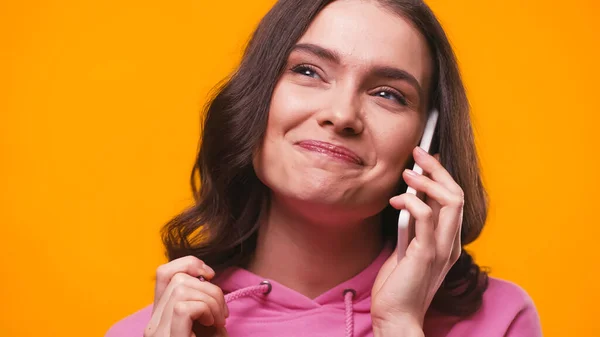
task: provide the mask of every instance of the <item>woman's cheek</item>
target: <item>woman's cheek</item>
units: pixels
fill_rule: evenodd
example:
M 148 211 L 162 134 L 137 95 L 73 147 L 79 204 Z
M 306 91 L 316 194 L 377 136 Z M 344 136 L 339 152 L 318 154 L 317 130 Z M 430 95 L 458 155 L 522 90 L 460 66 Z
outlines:
M 418 129 L 418 124 L 409 122 L 401 123 L 390 121 L 385 121 L 380 125 L 386 125 L 390 127 L 380 127 L 379 132 L 375 132 L 376 136 L 374 143 L 376 144 L 378 161 L 385 167 L 385 174 L 392 174 L 395 179 L 401 179 L 401 174 L 411 156 L 413 148 L 418 144 L 419 138 L 418 132 L 414 130 Z
M 270 116 L 279 120 L 286 121 L 294 121 L 297 119 L 305 119 L 318 108 L 319 102 L 323 102 L 323 93 L 317 88 L 302 86 L 288 81 L 284 81 L 277 86 L 272 98 Z

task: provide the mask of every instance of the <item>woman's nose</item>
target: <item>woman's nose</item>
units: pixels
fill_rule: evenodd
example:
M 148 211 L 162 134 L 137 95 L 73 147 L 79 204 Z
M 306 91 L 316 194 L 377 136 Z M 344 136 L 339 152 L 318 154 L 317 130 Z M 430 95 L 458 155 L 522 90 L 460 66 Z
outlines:
M 318 115 L 319 126 L 331 128 L 338 134 L 347 136 L 352 135 L 357 135 L 363 132 L 364 128 L 361 112 L 361 107 L 358 98 L 349 95 L 341 100 L 339 97 L 332 99 L 332 103 Z

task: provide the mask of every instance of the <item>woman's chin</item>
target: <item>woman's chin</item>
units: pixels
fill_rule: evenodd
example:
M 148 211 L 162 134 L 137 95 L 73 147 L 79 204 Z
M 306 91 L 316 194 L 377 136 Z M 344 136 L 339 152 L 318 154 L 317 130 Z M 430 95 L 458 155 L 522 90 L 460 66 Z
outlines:
M 332 207 L 340 207 L 344 205 L 351 206 L 353 193 L 351 189 L 343 189 L 340 185 L 336 186 L 332 184 L 320 184 L 316 182 L 305 182 L 291 183 L 281 188 L 271 189 L 276 193 L 286 198 L 313 204 L 328 205 Z
M 290 188 L 273 192 L 273 197 L 280 203 L 285 204 L 287 208 L 295 209 L 296 212 L 313 214 L 319 217 L 335 217 L 341 219 L 352 220 L 359 220 L 368 218 L 373 216 L 380 212 L 385 206 L 382 202 L 376 202 L 365 200 L 360 200 L 349 191 L 341 191 L 337 189 L 309 188 L 306 186 L 300 189 L 294 189 Z

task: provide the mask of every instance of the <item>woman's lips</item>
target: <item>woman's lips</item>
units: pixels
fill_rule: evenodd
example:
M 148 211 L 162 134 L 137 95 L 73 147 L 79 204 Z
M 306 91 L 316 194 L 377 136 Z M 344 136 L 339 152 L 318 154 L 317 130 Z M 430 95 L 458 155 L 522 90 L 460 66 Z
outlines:
M 362 159 L 356 154 L 350 150 L 344 147 L 335 145 L 330 143 L 313 140 L 306 140 L 296 143 L 300 146 L 308 150 L 320 153 L 325 154 L 334 158 L 339 159 L 351 163 L 359 165 L 363 165 Z

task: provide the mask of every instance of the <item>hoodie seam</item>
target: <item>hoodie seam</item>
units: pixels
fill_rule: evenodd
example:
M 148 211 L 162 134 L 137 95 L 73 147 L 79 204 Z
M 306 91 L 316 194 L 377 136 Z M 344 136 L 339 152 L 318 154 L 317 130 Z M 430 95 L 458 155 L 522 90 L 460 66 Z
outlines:
M 324 307 L 320 308 L 317 308 L 306 311 L 299 313 L 281 313 L 285 315 L 289 315 L 292 317 L 285 317 L 283 318 L 279 316 L 273 316 L 269 319 L 261 318 L 257 319 L 253 319 L 249 317 L 248 321 L 255 323 L 272 323 L 273 321 L 282 322 L 287 322 L 295 320 L 304 318 L 308 316 L 312 316 L 320 313 L 324 311 L 327 312 Z M 366 314 L 366 312 L 354 312 L 357 313 Z M 239 317 L 244 317 L 243 315 Z
M 259 304 L 264 301 L 269 303 L 271 305 L 275 305 L 280 308 L 286 310 L 309 310 L 327 309 L 327 308 L 345 311 L 345 308 L 342 302 L 328 303 L 324 304 L 313 302 L 313 304 L 317 306 L 313 308 L 290 308 L 276 301 L 273 301 L 268 298 L 268 295 L 250 294 L 249 297 L 257 300 Z M 371 298 L 367 297 L 359 301 L 354 301 L 355 312 L 370 312 L 370 308 L 367 310 L 361 310 L 356 307 L 370 299 Z

